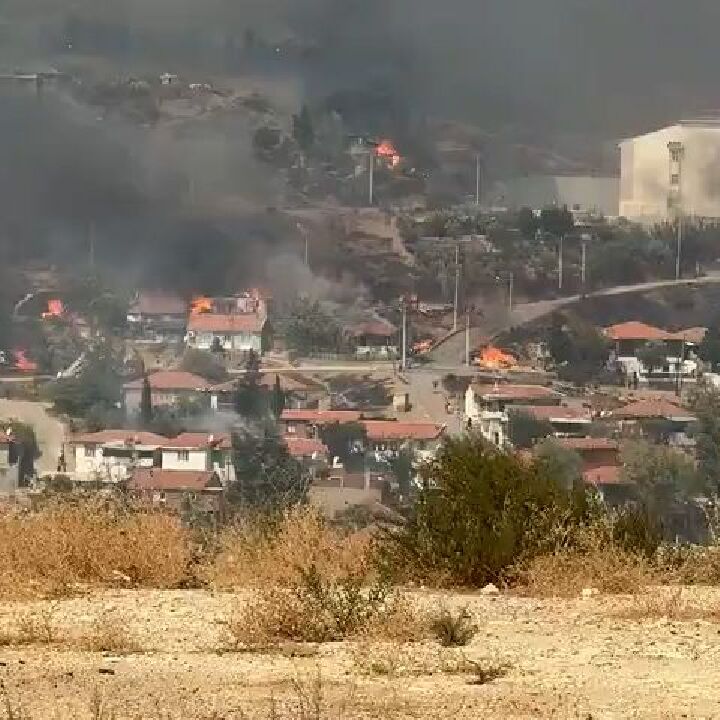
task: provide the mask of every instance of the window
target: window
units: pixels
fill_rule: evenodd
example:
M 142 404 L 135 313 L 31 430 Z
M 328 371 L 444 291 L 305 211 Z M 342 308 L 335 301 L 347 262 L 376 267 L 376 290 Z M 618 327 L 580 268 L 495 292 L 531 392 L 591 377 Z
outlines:
M 84 456 L 87 457 L 94 457 L 95 455 L 95 446 L 93 445 L 85 445 L 84 448 Z
M 674 186 L 678 186 L 680 182 L 680 178 L 679 174 L 675 173 L 674 172 L 671 176 L 671 185 Z
M 286 430 L 288 434 L 295 434 L 297 433 L 297 429 L 296 425 L 292 424 L 288 424 Z
M 189 462 L 189 450 L 178 450 L 177 453 L 177 458 L 179 462 Z

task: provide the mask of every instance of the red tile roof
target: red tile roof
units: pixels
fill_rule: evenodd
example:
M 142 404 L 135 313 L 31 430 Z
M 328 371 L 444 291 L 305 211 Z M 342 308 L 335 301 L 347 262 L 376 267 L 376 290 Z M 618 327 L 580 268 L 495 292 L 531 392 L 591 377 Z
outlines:
M 585 450 L 619 450 L 619 442 L 608 438 L 594 438 L 589 437 L 585 438 L 560 438 L 555 441 L 566 448 L 580 451 Z
M 553 389 L 544 386 L 536 385 L 494 384 L 476 384 L 473 387 L 476 394 L 487 400 L 527 400 L 560 399 L 561 395 Z
M 653 341 L 673 339 L 672 334 L 662 329 L 636 321 L 631 321 L 610 326 L 605 329 L 606 336 L 613 340 L 638 340 Z
M 198 332 L 211 332 L 232 334 L 247 333 L 261 333 L 266 323 L 266 318 L 253 313 L 240 314 L 195 313 L 191 315 L 188 321 L 188 330 Z
M 613 417 L 624 419 L 633 419 L 662 418 L 671 420 L 694 421 L 696 416 L 679 406 L 664 400 L 640 400 L 624 407 L 620 408 L 612 413 Z
M 445 430 L 444 426 L 428 423 L 420 423 L 377 420 L 369 421 L 361 421 L 367 431 L 368 439 L 376 441 L 389 440 L 434 440 L 439 438 Z
M 378 319 L 359 323 L 350 327 L 349 330 L 350 334 L 355 337 L 370 336 L 375 336 L 387 338 L 397 335 L 398 331 L 397 327 L 385 320 Z
M 141 292 L 136 301 L 130 306 L 130 312 L 145 315 L 187 315 L 188 307 L 185 301 L 177 295 L 155 292 Z
M 99 445 L 120 444 L 130 445 L 134 444 L 153 447 L 159 447 L 168 442 L 166 437 L 152 433 L 125 429 L 111 429 L 98 432 L 72 435 L 67 441 L 71 444 L 95 444 Z
M 215 472 L 211 471 L 179 470 L 169 470 L 157 468 L 137 469 L 133 471 L 128 485 L 131 490 L 140 491 L 156 490 L 193 491 L 202 491 L 206 489 L 215 490 L 222 490 L 222 485 Z
M 328 448 L 321 441 L 314 439 L 298 438 L 290 436 L 285 436 L 284 441 L 291 456 L 298 458 L 310 457 L 316 454 L 319 456 L 327 456 L 329 452 Z
M 585 422 L 590 423 L 592 418 L 589 410 L 580 407 L 574 408 L 559 406 L 548 406 L 516 405 L 512 407 L 512 411 L 528 414 L 539 420 L 546 420 L 550 422 Z
M 163 443 L 162 448 L 168 448 L 191 449 L 207 449 L 211 448 L 220 449 L 232 449 L 232 440 L 230 434 L 226 433 L 222 433 L 214 434 L 198 432 L 185 432 L 170 440 Z
M 281 420 L 286 421 L 294 421 L 318 424 L 350 423 L 359 422 L 362 417 L 362 413 L 355 411 L 335 410 L 317 410 L 295 409 L 285 409 L 281 415 Z
M 198 390 L 202 391 L 211 389 L 211 384 L 203 378 L 197 375 L 183 371 L 171 370 L 173 371 L 158 371 L 148 375 L 150 385 L 153 390 Z M 125 389 L 141 389 L 143 385 L 143 377 L 123 385 Z
M 623 485 L 628 484 L 622 475 L 622 470 L 620 466 L 616 465 L 610 465 L 608 466 L 603 466 L 587 470 L 583 472 L 583 478 L 585 483 L 589 485 L 599 486 L 614 485 Z

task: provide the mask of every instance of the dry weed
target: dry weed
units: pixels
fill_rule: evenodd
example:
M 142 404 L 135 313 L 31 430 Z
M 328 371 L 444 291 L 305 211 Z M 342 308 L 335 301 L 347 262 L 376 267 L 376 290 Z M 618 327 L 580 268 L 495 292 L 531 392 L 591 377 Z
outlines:
M 715 623 L 720 621 L 720 603 L 716 600 L 708 603 L 702 602 L 686 588 L 654 588 L 649 592 L 633 597 L 630 603 L 622 606 L 613 613 L 618 618 L 641 622 L 647 620 L 655 620 L 664 619 L 672 621 L 683 622 L 702 620 Z
M 105 652 L 119 655 L 136 653 L 141 652 L 141 646 L 137 639 L 127 628 L 127 624 L 109 614 L 105 614 L 95 620 L 89 630 L 76 641 L 77 648 L 90 652 Z
M 0 535 L 3 539 L 0 549 L 0 597 L 63 596 L 76 591 L 78 585 L 135 586 L 166 588 L 180 585 L 187 580 L 191 553 L 189 538 L 178 519 L 164 514 L 110 507 L 94 501 L 79 505 L 61 504 L 33 513 L 10 512 L 0 515 Z
M 289 586 L 297 582 L 303 570 L 314 567 L 325 580 L 334 580 L 351 575 L 364 577 L 369 574 L 374 556 L 373 536 L 366 532 L 347 534 L 328 526 L 325 520 L 313 508 L 295 508 L 287 511 L 277 524 L 268 529 L 266 518 L 250 521 L 223 532 L 219 540 L 219 550 L 213 562 L 200 570 L 201 578 L 216 589 L 233 589 L 249 587 Z

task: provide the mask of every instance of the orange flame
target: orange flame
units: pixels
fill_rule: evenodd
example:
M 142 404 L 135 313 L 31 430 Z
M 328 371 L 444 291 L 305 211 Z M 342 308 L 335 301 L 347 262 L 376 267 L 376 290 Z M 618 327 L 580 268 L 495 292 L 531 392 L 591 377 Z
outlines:
M 213 310 L 213 302 L 210 298 L 202 296 L 195 296 L 191 302 L 191 312 L 193 315 L 205 313 L 211 313 Z
M 505 369 L 517 366 L 517 361 L 515 357 L 494 346 L 487 346 L 476 360 L 477 364 L 489 369 Z
M 15 367 L 19 370 L 25 372 L 36 372 L 38 368 L 37 364 L 29 359 L 27 356 L 27 350 L 15 349 L 13 353 L 15 361 Z
M 390 163 L 391 167 L 396 168 L 400 163 L 402 158 L 401 157 L 391 140 L 385 139 L 376 147 L 376 155 L 379 157 L 384 159 Z
M 47 311 L 42 314 L 42 318 L 45 319 L 60 317 L 64 314 L 65 310 L 62 300 L 58 299 L 49 299 L 47 305 Z

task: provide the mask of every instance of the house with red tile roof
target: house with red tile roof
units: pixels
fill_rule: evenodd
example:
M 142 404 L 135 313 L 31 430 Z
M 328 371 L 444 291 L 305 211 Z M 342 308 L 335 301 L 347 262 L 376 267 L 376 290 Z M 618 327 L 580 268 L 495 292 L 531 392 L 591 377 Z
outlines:
M 187 331 L 187 347 L 202 350 L 220 350 L 245 353 L 253 351 L 260 355 L 270 347 L 270 327 L 266 315 L 256 312 L 222 314 L 213 312 L 191 313 L 188 322 Z
M 605 328 L 604 333 L 613 345 L 611 361 L 633 384 L 646 383 L 677 383 L 679 379 L 686 382 L 695 382 L 698 368 L 695 353 L 705 334 L 705 328 L 696 327 L 675 331 L 671 331 L 659 328 L 637 321 L 630 321 Z M 642 350 L 650 343 L 660 345 L 664 350 L 663 362 L 656 367 L 645 367 L 641 360 Z
M 524 385 L 508 383 L 499 383 L 491 384 L 479 382 L 469 384 L 465 397 L 465 418 L 469 426 L 490 442 L 500 447 L 508 447 L 510 443 L 509 434 L 509 411 L 516 407 L 543 406 L 560 406 L 563 396 L 552 388 L 541 385 Z
M 551 425 L 554 437 L 583 437 L 588 434 L 592 421 L 592 416 L 590 410 L 584 407 L 550 406 L 518 405 L 511 408 L 510 413 L 514 412 L 528 415 L 539 421 L 545 421 Z
M 687 448 L 695 447 L 695 442 L 688 430 L 697 420 L 696 415 L 676 404 L 663 399 L 642 399 L 615 410 L 610 417 L 617 422 L 619 432 L 625 437 L 648 437 L 656 441 Z
M 370 358 L 387 359 L 398 358 L 400 354 L 399 332 L 397 327 L 384 319 L 375 318 L 351 325 L 351 326 L 345 331 L 358 357 L 369 359 Z
M 188 372 L 177 370 L 160 370 L 147 375 L 151 390 L 153 407 L 174 405 L 184 401 L 196 401 L 209 405 L 209 392 L 213 384 L 199 376 Z M 126 383 L 123 387 L 125 409 L 130 413 L 135 413 L 139 410 L 142 394 L 143 378 L 139 378 L 131 382 Z
M 433 453 L 439 446 L 445 433 L 445 426 L 432 423 L 388 420 L 360 420 L 366 431 L 369 449 L 374 452 L 387 453 L 395 453 L 402 449 L 410 450 L 415 453 Z
M 329 458 L 329 449 L 320 439 L 286 436 L 283 439 L 290 455 L 300 461 L 323 461 L 327 462 Z
M 186 432 L 170 440 L 165 440 L 160 449 L 161 453 L 161 465 L 163 469 L 174 470 L 215 471 L 225 487 L 235 481 L 232 439 L 229 433 L 218 433 Z
M 139 499 L 180 514 L 190 513 L 203 515 L 214 522 L 224 515 L 224 487 L 216 472 L 209 470 L 170 470 L 159 468 L 137 468 L 131 473 L 127 485 L 129 492 Z

